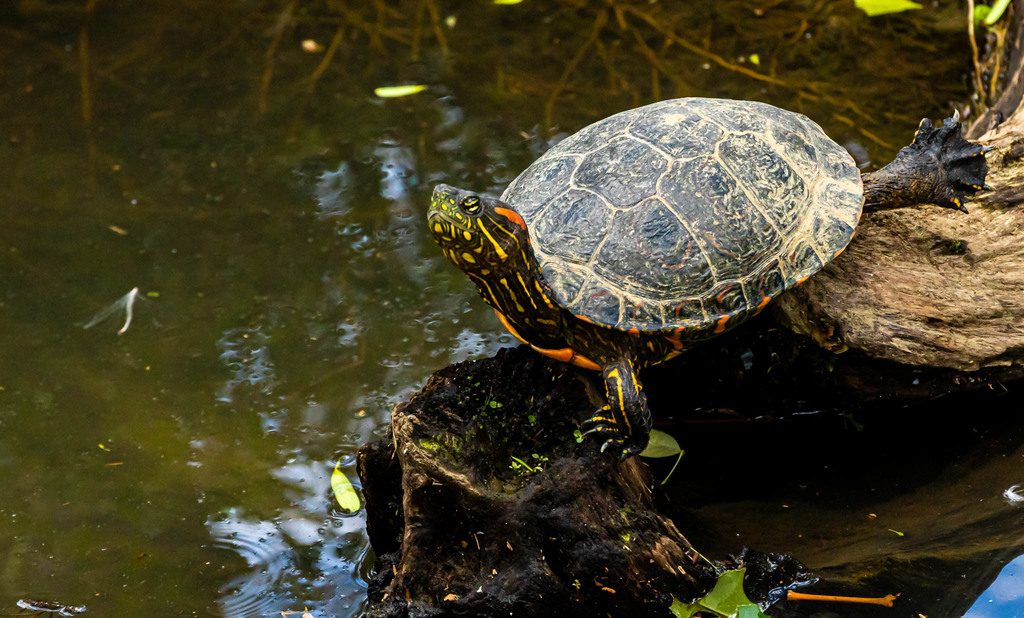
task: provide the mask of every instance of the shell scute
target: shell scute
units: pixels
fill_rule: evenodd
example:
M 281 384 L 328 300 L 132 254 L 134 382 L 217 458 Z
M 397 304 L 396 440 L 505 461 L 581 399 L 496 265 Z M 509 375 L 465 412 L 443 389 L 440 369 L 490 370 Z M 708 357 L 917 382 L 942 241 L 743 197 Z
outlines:
M 613 139 L 606 145 L 586 155 L 573 175 L 573 179 L 576 185 L 589 190 L 607 200 L 612 206 L 621 207 L 633 205 L 654 193 L 657 180 L 668 166 L 668 161 L 664 156 L 647 144 L 623 136 Z
M 579 298 L 577 305 L 580 309 L 579 313 L 589 318 L 594 322 L 600 324 L 618 324 L 622 315 L 623 300 L 621 296 L 614 293 L 599 282 L 588 280 L 578 294 Z
M 705 306 L 710 315 L 732 315 L 740 312 L 747 308 L 749 303 L 742 286 L 738 281 L 725 282 L 711 291 L 705 300 Z
M 713 144 L 722 138 L 724 131 L 718 125 L 708 122 L 695 110 L 684 107 L 680 108 L 667 107 L 655 111 L 645 118 L 643 122 L 633 123 L 628 132 L 677 158 L 682 158 L 706 153 L 708 144 Z
M 592 192 L 578 189 L 572 189 L 562 196 L 559 210 L 537 220 L 534 227 L 538 241 L 545 251 L 552 255 L 572 262 L 583 263 L 587 262 L 608 233 L 613 213 L 599 196 Z
M 783 157 L 763 139 L 756 136 L 744 134 L 732 134 L 718 143 L 718 155 L 729 174 L 740 182 L 758 209 L 778 228 L 784 232 L 792 231 L 802 213 L 799 206 L 808 200 L 809 190 L 803 180 Z
M 610 233 L 593 261 L 593 270 L 604 279 L 607 285 L 619 285 L 636 296 L 656 302 L 701 294 L 706 291 L 712 278 L 711 268 L 698 243 L 688 232 L 682 222 L 659 199 L 653 198 L 644 207 L 616 213 Z
M 528 221 L 539 215 L 539 211 L 549 204 L 554 198 L 568 189 L 572 174 L 579 164 L 579 157 L 557 156 L 555 157 L 543 157 L 537 161 L 511 183 L 504 192 L 502 199 L 509 202 L 508 195 L 515 195 L 514 204 L 515 210 Z
M 736 180 L 725 170 L 720 162 L 709 157 L 681 162 L 673 168 L 662 183 L 666 200 L 681 210 L 688 206 L 679 216 L 685 217 L 711 265 L 714 276 L 718 281 L 738 279 L 748 275 L 752 265 L 764 253 L 776 250 L 784 242 L 774 225 L 759 210 Z

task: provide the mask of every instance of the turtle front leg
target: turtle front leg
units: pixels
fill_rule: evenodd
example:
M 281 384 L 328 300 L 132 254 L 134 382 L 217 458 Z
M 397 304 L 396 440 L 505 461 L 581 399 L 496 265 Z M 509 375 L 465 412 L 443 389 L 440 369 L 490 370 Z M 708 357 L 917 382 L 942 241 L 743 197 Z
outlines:
M 592 433 L 605 438 L 601 451 L 606 453 L 609 449 L 623 460 L 644 450 L 647 445 L 652 424 L 651 414 L 645 396 L 639 383 L 636 370 L 631 360 L 624 358 L 603 368 L 603 373 L 606 389 L 607 404 L 585 423 L 586 434 Z

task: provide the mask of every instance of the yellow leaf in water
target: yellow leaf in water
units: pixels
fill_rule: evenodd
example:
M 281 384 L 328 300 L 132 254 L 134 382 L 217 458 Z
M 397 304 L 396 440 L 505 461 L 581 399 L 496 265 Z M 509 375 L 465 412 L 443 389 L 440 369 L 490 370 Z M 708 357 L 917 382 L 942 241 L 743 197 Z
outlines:
M 888 14 L 923 8 L 922 4 L 909 0 L 854 0 L 855 6 L 866 12 L 871 17 Z
M 340 463 L 335 466 L 331 480 L 331 485 L 335 496 L 342 510 L 348 513 L 352 513 L 358 511 L 360 507 L 360 499 L 357 492 L 345 474 L 340 470 Z
M 524 0 L 493 0 L 494 5 L 513 5 L 521 3 Z
M 404 85 L 402 86 L 397 86 L 379 87 L 374 90 L 375 95 L 381 98 L 397 98 L 412 95 L 424 91 L 427 87 L 424 85 Z
M 754 53 L 749 55 L 748 58 L 751 63 L 755 65 L 760 65 L 760 59 L 758 54 Z

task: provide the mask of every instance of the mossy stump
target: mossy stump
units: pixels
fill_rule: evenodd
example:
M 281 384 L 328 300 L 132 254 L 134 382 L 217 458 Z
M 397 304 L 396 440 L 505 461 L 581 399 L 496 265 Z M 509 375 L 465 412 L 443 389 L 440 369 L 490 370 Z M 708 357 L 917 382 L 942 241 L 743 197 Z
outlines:
M 673 596 L 688 601 L 714 586 L 715 572 L 660 510 L 663 499 L 646 466 L 635 457 L 622 464 L 598 452 L 598 440 L 577 441 L 575 431 L 596 405 L 587 380 L 570 368 L 523 348 L 500 351 L 494 358 L 458 364 L 437 372 L 413 399 L 395 408 L 390 438 L 361 447 L 358 463 L 366 499 L 370 540 L 378 556 L 377 571 L 369 588 L 370 616 L 668 616 Z

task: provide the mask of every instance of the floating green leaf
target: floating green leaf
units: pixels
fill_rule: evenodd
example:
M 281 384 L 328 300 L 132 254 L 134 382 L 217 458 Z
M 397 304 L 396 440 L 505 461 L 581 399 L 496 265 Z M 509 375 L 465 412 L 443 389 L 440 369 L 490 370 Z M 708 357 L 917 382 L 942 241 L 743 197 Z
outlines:
M 905 536 L 904 535 L 904 533 L 900 531 L 893 529 L 887 529 L 891 532 L 901 537 Z
M 760 63 L 760 59 L 759 54 L 756 53 L 748 55 L 748 59 L 749 61 L 756 66 L 761 64 Z
M 974 13 L 973 18 L 975 24 L 980 24 L 984 22 L 991 12 L 992 7 L 985 5 L 977 5 L 974 9 Z
M 923 8 L 921 4 L 908 0 L 854 0 L 855 7 L 862 9 L 870 17 L 881 15 L 902 12 L 910 10 Z
M 521 3 L 524 0 L 493 0 L 494 5 L 513 5 Z
M 379 87 L 374 90 L 375 95 L 381 98 L 395 98 L 413 95 L 426 90 L 426 85 L 404 85 L 402 86 L 397 86 Z
M 677 456 L 682 450 L 675 438 L 664 432 L 657 430 L 651 430 L 648 445 L 644 451 L 639 454 L 643 457 L 652 458 L 657 458 Z
M 703 598 L 693 603 L 685 603 L 675 598 L 669 609 L 676 618 L 691 618 L 699 613 L 708 614 L 722 618 L 768 618 L 755 603 L 749 600 L 743 590 L 743 579 L 745 572 L 744 568 L 724 572 L 719 577 L 714 588 Z
M 340 470 L 340 463 L 335 466 L 331 479 L 331 485 L 336 499 L 341 509 L 347 513 L 353 513 L 359 510 L 360 506 L 360 500 L 359 495 L 346 475 Z

